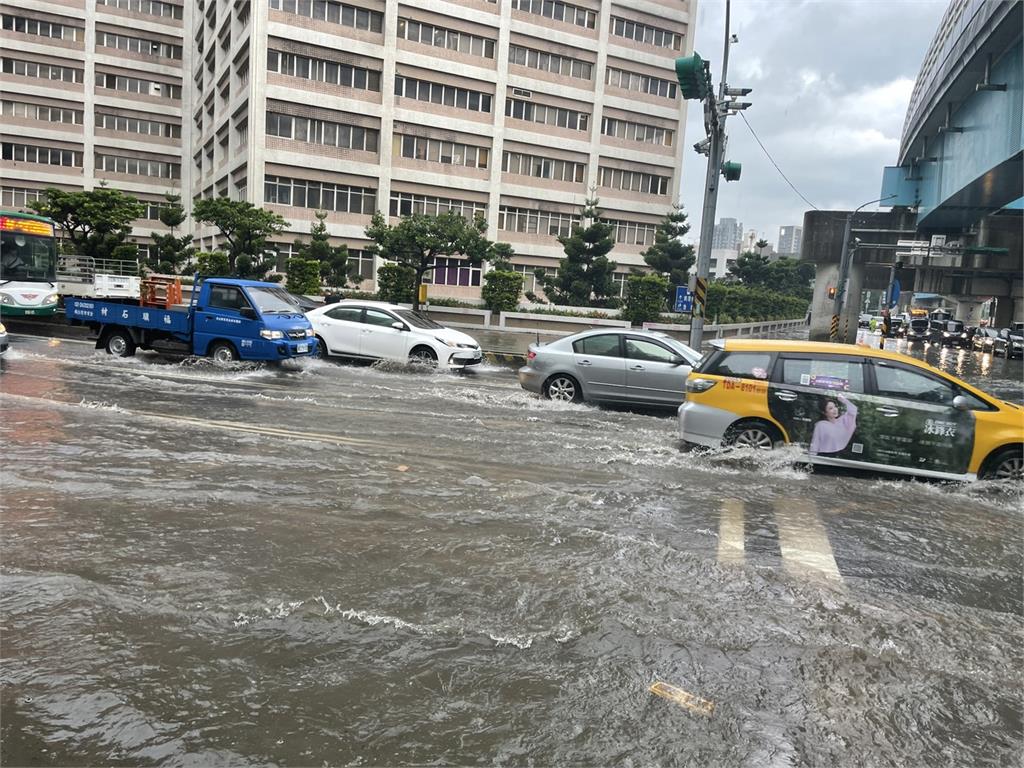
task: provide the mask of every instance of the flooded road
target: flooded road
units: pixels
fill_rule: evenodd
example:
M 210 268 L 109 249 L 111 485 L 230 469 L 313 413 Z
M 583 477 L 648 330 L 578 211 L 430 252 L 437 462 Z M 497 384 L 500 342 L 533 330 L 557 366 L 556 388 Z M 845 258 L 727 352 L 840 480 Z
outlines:
M 994 482 L 954 485 L 812 473 L 795 463 L 795 453 L 703 455 L 679 451 L 674 416 L 546 402 L 521 390 L 511 371 L 491 366 L 460 376 L 309 361 L 287 370 L 155 358 L 112 359 L 79 342 L 17 337 L 0 376 L 2 499 L 0 764 L 7 765 L 714 765 L 718 766 L 1003 765 L 1015 763 L 1024 745 L 1021 490 Z M 1021 401 L 1021 363 L 929 350 L 930 360 L 1007 399 Z M 683 691 L 668 699 L 649 690 L 658 681 Z

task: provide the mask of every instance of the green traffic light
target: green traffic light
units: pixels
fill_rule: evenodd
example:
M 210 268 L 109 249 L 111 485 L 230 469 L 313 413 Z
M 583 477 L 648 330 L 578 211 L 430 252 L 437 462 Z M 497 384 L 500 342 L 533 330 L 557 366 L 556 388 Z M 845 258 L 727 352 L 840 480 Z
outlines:
M 722 165 L 721 172 L 727 181 L 736 181 L 740 179 L 741 173 L 741 163 L 735 162 L 724 162 Z
M 683 98 L 687 100 L 697 99 L 702 100 L 706 98 L 710 92 L 708 75 L 705 61 L 696 52 L 690 56 L 677 58 L 675 62 L 675 67 L 677 78 Z

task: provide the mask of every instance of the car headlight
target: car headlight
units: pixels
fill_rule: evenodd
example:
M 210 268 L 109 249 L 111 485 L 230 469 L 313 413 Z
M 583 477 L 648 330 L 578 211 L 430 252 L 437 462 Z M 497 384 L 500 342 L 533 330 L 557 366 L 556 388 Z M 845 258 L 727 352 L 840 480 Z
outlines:
M 14 303 L 12 297 L 4 293 L 0 293 L 0 304 L 5 305 L 13 305 Z
M 960 334 L 961 338 L 967 338 L 967 333 L 962 333 Z
M 279 330 L 262 329 L 260 332 L 260 336 L 265 339 L 271 340 L 282 339 L 284 336 L 283 332 Z
M 946 338 L 950 337 L 950 333 L 948 332 L 943 332 L 943 336 Z
M 306 329 L 305 330 L 305 335 L 308 339 L 308 337 L 312 337 L 314 334 L 314 332 L 312 328 L 308 328 Z
M 478 349 L 478 345 L 474 343 L 458 343 L 455 345 L 459 348 L 470 349 Z
M 693 393 L 699 393 L 707 391 L 718 383 L 714 380 L 699 378 L 687 378 L 685 385 L 686 392 Z
M 435 336 L 435 340 L 443 345 L 451 347 L 456 348 L 463 346 L 457 342 L 447 340 L 443 338 Z
M 54 304 L 58 302 L 59 296 L 56 292 L 47 296 L 43 302 L 43 304 Z
M 0 322 L 0 334 L 2 334 L 6 333 L 6 329 L 2 322 L 1 324 Z

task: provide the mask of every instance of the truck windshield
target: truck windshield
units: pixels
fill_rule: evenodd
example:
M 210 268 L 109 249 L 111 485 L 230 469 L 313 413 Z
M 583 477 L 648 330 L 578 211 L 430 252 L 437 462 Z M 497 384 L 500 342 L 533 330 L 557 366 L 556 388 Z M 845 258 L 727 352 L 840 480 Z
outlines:
M 289 299 L 286 291 L 280 288 L 247 287 L 247 292 L 251 300 L 260 314 L 297 314 L 302 312 Z

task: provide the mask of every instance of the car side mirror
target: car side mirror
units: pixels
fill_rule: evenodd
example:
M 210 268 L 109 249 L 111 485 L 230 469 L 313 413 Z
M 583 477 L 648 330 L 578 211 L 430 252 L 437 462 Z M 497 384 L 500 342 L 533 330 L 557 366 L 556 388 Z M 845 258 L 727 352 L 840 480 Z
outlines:
M 247 319 L 253 320 L 257 319 L 257 313 L 252 307 L 246 306 L 240 308 L 239 312 L 241 316 Z
M 676 355 L 670 358 L 670 364 L 677 366 L 687 364 L 687 360 L 681 356 Z
M 952 404 L 955 409 L 961 411 L 966 411 L 970 410 L 970 404 L 967 398 L 961 395 L 958 395 L 953 398 Z
M 390 325 L 394 329 L 400 331 L 407 331 L 408 329 L 406 325 L 399 321 L 394 322 Z

